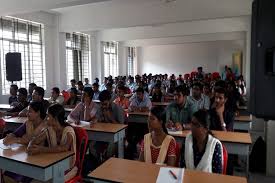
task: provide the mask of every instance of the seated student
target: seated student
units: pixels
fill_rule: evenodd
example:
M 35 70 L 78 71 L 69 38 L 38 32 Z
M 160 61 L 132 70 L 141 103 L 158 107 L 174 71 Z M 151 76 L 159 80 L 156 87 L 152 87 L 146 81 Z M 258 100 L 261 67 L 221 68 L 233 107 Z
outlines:
M 226 87 L 227 91 L 228 99 L 226 103 L 226 105 L 227 109 L 233 112 L 237 112 L 237 111 L 239 104 L 239 103 L 241 96 L 239 92 L 236 87 L 236 85 L 234 81 L 230 81 L 226 83 Z
M 99 100 L 99 93 L 100 95 L 99 87 L 98 83 L 93 83 L 92 88 L 94 93 L 93 100 Z
M 32 101 L 38 102 L 42 102 L 43 105 L 46 110 L 47 110 L 47 109 L 49 106 L 49 102 L 46 100 L 44 100 L 44 94 L 45 92 L 43 88 L 41 87 L 35 87 L 35 88 L 32 95 Z M 19 114 L 20 117 L 26 117 L 27 115 L 27 113 L 28 109 L 26 108 L 22 110 Z
M 44 120 L 46 116 L 46 111 L 42 103 L 40 102 L 31 102 L 28 107 L 28 111 L 27 116 L 28 117 L 27 121 L 16 130 L 13 133 L 9 134 L 4 138 L 3 143 L 6 145 L 14 144 L 15 143 L 19 144 L 28 145 L 31 140 L 35 137 L 39 135 L 44 128 L 46 127 L 46 122 L 45 124 Z M 31 182 L 32 179 L 15 173 L 6 171 L 4 174 L 5 176 L 4 175 L 5 182 L 22 182 L 24 183 Z
M 144 111 L 149 111 L 152 106 L 152 104 L 149 98 L 150 97 L 145 97 L 143 88 L 138 88 L 136 91 L 136 95 L 132 100 L 129 107 L 129 111 L 141 111 L 146 112 Z
M 78 81 L 77 83 L 78 95 L 82 95 L 84 88 L 83 82 L 82 81 Z
M 203 93 L 204 95 L 209 97 L 210 100 L 213 96 L 212 95 L 211 88 L 209 83 L 204 83 L 203 88 Z
M 168 166 L 176 166 L 176 142 L 174 138 L 172 136 L 168 135 L 167 130 L 165 124 L 165 111 L 160 107 L 153 107 L 150 112 L 149 114 L 148 121 L 149 133 L 144 136 L 144 140 L 142 144 L 141 145 L 139 160 L 144 162 L 158 164 L 165 164 Z
M 53 87 L 55 88 L 52 88 L 51 96 L 49 100 L 47 101 L 51 104 L 57 103 L 63 105 L 64 101 L 64 98 L 61 94 L 60 96 L 60 91 L 58 87 Z
M 89 79 L 87 78 L 84 79 L 85 85 L 84 83 L 84 88 L 87 87 L 92 87 L 91 83 L 90 85 L 89 83 Z
M 106 90 L 110 92 L 111 96 L 111 101 L 114 101 L 116 97 L 116 95 L 114 91 L 113 90 L 113 86 L 112 82 L 108 82 L 106 85 L 107 90 L 106 88 Z
M 128 109 L 129 105 L 129 101 L 128 98 L 125 97 L 125 90 L 126 88 L 122 85 L 120 86 L 118 86 L 117 89 L 117 97 L 114 101 L 114 103 L 118 105 L 124 109 Z
M 106 90 L 104 90 L 100 93 L 99 98 L 100 102 L 100 106 L 97 111 L 96 115 L 96 119 L 100 122 L 115 123 L 124 123 L 124 112 L 122 108 L 118 105 L 112 102 L 110 92 Z
M 10 86 L 10 95 L 12 96 L 9 97 L 9 101 L 8 101 L 11 106 L 13 106 L 14 103 L 18 102 L 17 99 L 17 94 L 18 86 L 13 84 Z
M 153 88 L 151 94 L 152 98 L 151 101 L 154 102 L 162 102 L 163 100 L 163 95 L 161 90 L 161 86 L 160 84 L 156 84 Z
M 187 135 L 187 136 L 182 146 L 181 155 L 180 166 L 189 169 L 193 170 L 197 170 L 212 173 L 222 173 L 223 163 L 223 153 L 222 146 L 221 142 L 212 135 L 208 128 L 207 121 L 207 112 L 202 110 L 198 110 L 200 111 L 195 112 L 192 119 L 191 126 L 191 134 Z
M 227 109 L 225 105 L 228 97 L 225 89 L 220 87 L 217 87 L 215 90 L 215 101 L 212 108 L 209 110 L 210 120 L 210 129 L 213 130 L 233 131 L 234 119 L 234 112 L 231 112 L 233 111 Z
M 190 109 L 187 104 L 187 97 L 188 89 L 184 86 L 176 86 L 174 95 L 175 101 L 168 105 L 166 109 L 166 125 L 168 129 L 173 129 L 181 131 L 181 130 L 186 129 L 190 129 L 191 112 Z
M 91 121 L 95 119 L 96 112 L 97 110 L 97 106 L 92 100 L 93 96 L 93 92 L 92 88 L 88 87 L 85 88 L 81 98 L 81 102 L 74 108 L 68 116 L 68 121 L 73 122 L 77 124 L 82 120 L 87 121 Z
M 128 84 L 127 84 L 131 91 L 133 93 L 136 88 L 136 83 L 134 81 L 134 77 L 130 76 L 129 76 L 128 80 Z
M 103 82 L 100 86 L 100 89 L 98 90 L 102 91 L 107 89 L 106 86 L 106 85 L 108 82 L 108 78 L 106 77 L 104 77 L 104 81 Z
M 187 98 L 187 102 L 191 110 L 191 115 L 197 111 L 201 109 L 205 110 L 209 110 L 210 106 L 210 101 L 209 97 L 203 94 L 202 95 L 203 89 L 203 87 L 201 83 L 197 82 L 198 83 L 194 83 L 192 87 L 192 96 L 188 96 Z
M 31 102 L 32 100 L 32 96 L 34 88 L 38 86 L 34 83 L 30 83 L 29 85 L 28 92 L 29 93 L 28 96 L 28 102 Z
M 13 116 L 18 116 L 19 112 L 26 108 L 27 106 L 28 108 L 29 102 L 27 100 L 27 96 L 28 94 L 26 89 L 24 88 L 19 88 L 17 94 L 18 102 L 16 102 L 16 103 L 12 109 L 6 110 L 8 111 L 4 113 L 0 112 L 0 115 Z
M 74 156 L 71 157 L 70 165 L 70 169 L 65 172 L 65 181 L 67 181 L 74 177 L 77 173 L 78 169 L 75 165 L 76 157 L 76 136 L 73 128 L 69 124 L 65 122 L 65 111 L 62 105 L 58 104 L 53 104 L 48 108 L 47 121 L 47 128 L 38 136 L 33 139 L 28 146 L 27 151 L 29 155 L 34 155 L 44 153 L 56 153 L 70 151 L 74 152 Z M 36 145 L 44 142 L 46 141 L 48 145 L 47 147 L 42 145 Z
M 77 93 L 77 89 L 75 88 L 71 88 L 70 91 L 70 97 L 66 103 L 65 104 L 66 106 L 70 108 L 74 108 L 76 105 L 78 101 Z
M 67 92 L 70 92 L 71 88 L 75 88 L 76 90 L 76 81 L 77 80 L 74 79 L 70 80 L 71 86 L 68 90 L 67 88 Z

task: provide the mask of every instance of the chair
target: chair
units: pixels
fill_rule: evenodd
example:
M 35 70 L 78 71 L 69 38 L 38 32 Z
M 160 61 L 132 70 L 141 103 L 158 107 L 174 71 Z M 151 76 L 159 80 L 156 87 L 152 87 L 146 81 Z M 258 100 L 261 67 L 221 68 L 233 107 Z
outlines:
M 0 139 L 3 138 L 5 127 L 5 121 L 2 119 L 0 119 Z
M 228 154 L 226 147 L 223 145 L 222 144 L 223 152 L 223 174 L 225 174 L 226 176 L 227 168 Z
M 68 101 L 70 97 L 70 93 L 66 91 L 65 92 L 63 89 L 62 94 L 64 98 L 64 102 L 67 102 Z
M 74 129 L 76 136 L 76 141 L 77 139 L 76 145 L 77 149 L 76 150 L 76 159 L 75 166 L 79 167 L 78 168 L 78 171 L 76 176 L 71 179 L 65 182 L 67 183 L 71 183 L 82 182 L 82 171 L 83 163 L 87 147 L 88 143 L 88 135 L 85 129 L 84 129 L 80 127 L 74 127 Z
M 180 163 L 179 160 L 180 162 L 180 153 L 181 149 L 180 148 L 180 144 L 178 143 L 176 143 L 176 163 L 178 167 Z

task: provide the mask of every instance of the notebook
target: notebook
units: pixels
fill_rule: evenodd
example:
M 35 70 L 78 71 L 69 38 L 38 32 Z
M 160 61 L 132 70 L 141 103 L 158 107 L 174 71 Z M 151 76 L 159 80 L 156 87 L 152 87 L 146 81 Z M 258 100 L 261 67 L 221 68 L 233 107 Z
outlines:
M 156 183 L 183 183 L 184 171 L 184 169 L 182 168 L 173 168 L 165 167 L 161 167 L 158 175 Z M 178 179 L 173 178 L 175 177 L 170 173 L 170 170 L 174 173 L 177 178 Z

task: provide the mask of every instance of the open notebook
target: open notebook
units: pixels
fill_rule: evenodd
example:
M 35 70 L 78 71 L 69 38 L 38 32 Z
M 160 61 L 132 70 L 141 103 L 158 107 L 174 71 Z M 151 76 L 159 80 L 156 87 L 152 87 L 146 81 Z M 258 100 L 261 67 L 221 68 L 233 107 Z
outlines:
M 183 132 L 182 131 L 170 130 L 168 128 L 168 134 L 173 135 L 181 135 Z
M 165 167 L 161 167 L 160 169 L 156 183 L 183 183 L 184 171 L 184 169 L 182 168 L 173 168 Z M 174 173 L 177 178 L 175 180 L 175 178 L 170 172 L 170 170 Z

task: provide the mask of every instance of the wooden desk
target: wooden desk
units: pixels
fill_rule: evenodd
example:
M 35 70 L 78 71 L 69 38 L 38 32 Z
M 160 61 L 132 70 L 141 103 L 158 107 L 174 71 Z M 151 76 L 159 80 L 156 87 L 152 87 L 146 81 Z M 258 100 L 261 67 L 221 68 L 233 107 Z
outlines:
M 0 104 L 0 110 L 6 111 L 12 108 L 13 107 L 8 104 Z
M 250 131 L 250 130 L 252 126 L 252 116 L 250 115 L 239 115 L 241 116 L 237 116 L 235 117 L 234 126 L 234 130 L 241 130 Z
M 169 105 L 171 103 L 167 102 L 152 102 L 152 105 L 155 106 L 161 106 L 165 107 Z
M 64 172 L 70 168 L 70 157 L 74 154 L 73 152 L 53 153 L 48 153 L 30 156 L 26 152 L 26 146 L 22 146 L 11 149 L 4 150 L 0 148 L 0 169 L 13 172 L 19 174 L 33 178 L 42 181 L 47 181 L 53 179 L 53 183 L 59 183 L 64 182 Z M 0 140 L 0 143 L 2 143 L 2 140 Z
M 27 122 L 27 117 L 12 117 L 10 118 L 3 118 L 6 123 L 5 128 L 5 130 L 13 131 L 17 129 L 19 127 L 24 123 L 25 123 L 26 120 Z
M 246 158 L 247 164 L 246 170 L 248 176 L 249 170 L 249 147 L 252 143 L 251 137 L 249 133 L 230 132 L 220 131 L 212 131 L 212 132 L 216 138 L 220 140 L 226 148 L 229 154 L 234 154 L 247 157 Z M 177 142 L 182 143 L 182 142 L 190 131 L 189 130 L 185 130 L 179 135 L 173 135 L 175 138 Z
M 110 158 L 98 168 L 88 175 L 95 183 L 100 182 L 114 182 L 137 183 L 155 183 L 157 179 L 160 168 L 158 165 L 141 162 L 129 160 L 113 158 Z M 201 182 L 206 183 L 247 183 L 246 178 L 240 177 L 230 176 L 218 174 L 212 174 L 198 171 L 190 170 L 185 169 L 184 178 L 183 183 L 197 183 Z
M 128 112 L 128 122 L 133 123 L 142 123 L 146 124 L 148 119 L 149 112 Z
M 114 143 L 118 142 L 118 157 L 123 158 L 124 158 L 124 145 L 125 131 L 127 127 L 127 125 L 122 124 L 102 123 L 95 123 L 91 128 L 89 122 L 81 122 L 81 124 L 79 125 L 71 124 L 74 126 L 79 126 L 83 128 L 87 131 L 89 139 L 89 140 L 98 141 L 109 142 Z

